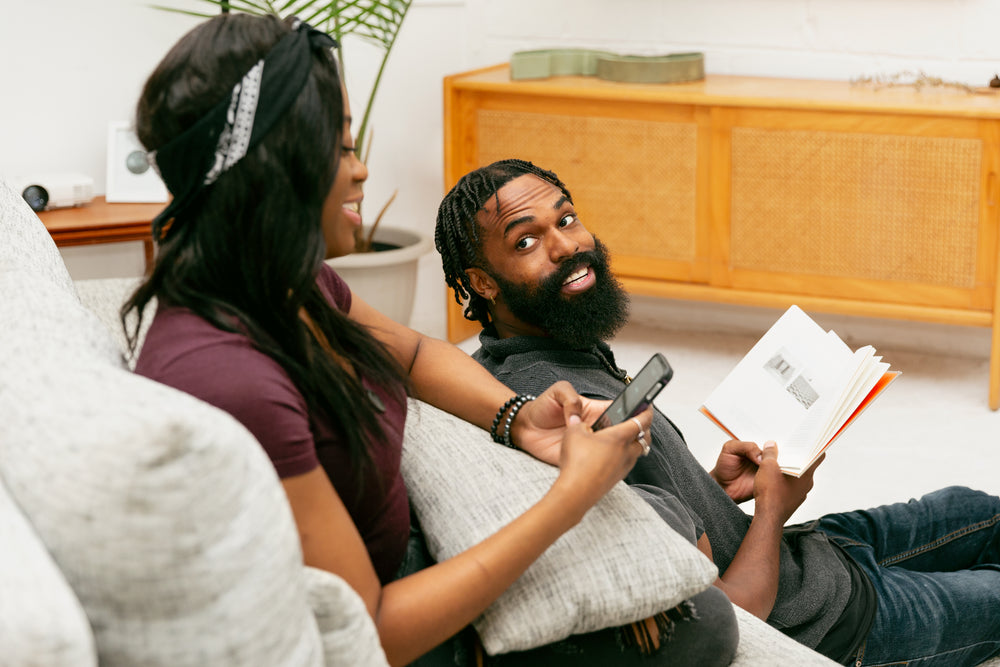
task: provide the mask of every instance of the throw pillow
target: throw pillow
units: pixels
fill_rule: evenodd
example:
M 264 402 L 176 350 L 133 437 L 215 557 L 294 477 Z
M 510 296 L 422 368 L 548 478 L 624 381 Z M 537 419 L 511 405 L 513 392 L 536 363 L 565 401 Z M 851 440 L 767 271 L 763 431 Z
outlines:
M 537 647 L 571 636 L 644 619 L 673 606 L 710 586 L 718 574 L 715 565 L 669 526 L 623 482 L 618 484 L 586 514 L 576 527 L 562 536 L 498 599 L 473 623 L 487 653 L 492 655 Z M 557 476 L 557 469 L 518 451 L 493 444 L 486 432 L 425 403 L 411 401 L 405 434 L 402 470 L 413 506 L 425 534 L 430 554 L 438 561 L 445 560 L 484 540 L 532 506 L 546 493 Z

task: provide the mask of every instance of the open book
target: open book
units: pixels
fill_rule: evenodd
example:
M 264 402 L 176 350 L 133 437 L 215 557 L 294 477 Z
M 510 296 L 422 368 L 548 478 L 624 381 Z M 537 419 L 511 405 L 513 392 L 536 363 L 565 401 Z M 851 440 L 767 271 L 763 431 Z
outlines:
M 733 438 L 760 444 L 772 439 L 778 446 L 778 461 L 783 472 L 797 477 L 807 470 L 825 450 L 863 410 L 899 375 L 868 345 L 853 352 L 833 331 L 825 331 L 797 306 L 792 306 L 771 327 L 704 402 L 701 411 Z

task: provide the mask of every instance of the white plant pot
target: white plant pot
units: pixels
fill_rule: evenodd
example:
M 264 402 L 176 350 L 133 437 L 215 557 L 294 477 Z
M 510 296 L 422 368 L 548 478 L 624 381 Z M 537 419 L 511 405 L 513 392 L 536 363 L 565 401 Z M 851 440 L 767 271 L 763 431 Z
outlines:
M 431 239 L 415 231 L 381 225 L 376 230 L 374 241 L 399 246 L 395 249 L 363 253 L 357 253 L 326 260 L 347 283 L 355 294 L 382 313 L 401 324 L 408 325 L 411 317 L 415 295 L 419 258 L 431 250 L 433 246 Z

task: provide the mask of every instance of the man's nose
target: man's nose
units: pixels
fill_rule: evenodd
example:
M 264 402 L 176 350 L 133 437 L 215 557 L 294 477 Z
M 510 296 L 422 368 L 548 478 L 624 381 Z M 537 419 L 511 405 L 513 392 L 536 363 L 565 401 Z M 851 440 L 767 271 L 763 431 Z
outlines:
M 579 243 L 569 235 L 560 231 L 555 231 L 552 236 L 552 240 L 549 246 L 550 258 L 553 263 L 558 263 L 574 255 L 579 249 Z

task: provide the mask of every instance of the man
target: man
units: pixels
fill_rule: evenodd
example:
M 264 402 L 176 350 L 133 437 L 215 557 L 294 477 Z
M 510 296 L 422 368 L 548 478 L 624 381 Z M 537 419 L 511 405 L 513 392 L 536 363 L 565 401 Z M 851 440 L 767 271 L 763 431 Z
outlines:
M 720 567 L 717 585 L 736 603 L 801 642 L 840 662 L 871 665 L 921 660 L 920 664 L 975 665 L 1000 651 L 1000 498 L 953 486 L 908 503 L 824 517 L 804 525 L 783 527 L 811 487 L 814 467 L 800 478 L 783 476 L 777 468 L 775 443 L 726 442 L 712 472 L 706 472 L 692 456 L 676 426 L 657 410 L 651 430 L 653 450 L 639 461 L 625 481 L 657 487 L 696 525 L 696 544 Z M 439 208 L 435 238 L 448 282 L 459 300 L 468 299 L 465 317 L 482 323 L 481 345 L 473 356 L 517 393 L 536 392 L 556 379 L 568 379 L 582 395 L 612 399 L 628 381 L 605 342 L 627 321 L 628 298 L 609 270 L 606 248 L 578 220 L 568 188 L 552 173 L 520 160 L 504 160 L 465 175 L 446 197 Z M 756 514 L 748 516 L 736 504 L 753 497 Z

